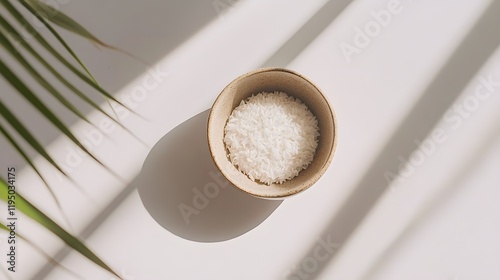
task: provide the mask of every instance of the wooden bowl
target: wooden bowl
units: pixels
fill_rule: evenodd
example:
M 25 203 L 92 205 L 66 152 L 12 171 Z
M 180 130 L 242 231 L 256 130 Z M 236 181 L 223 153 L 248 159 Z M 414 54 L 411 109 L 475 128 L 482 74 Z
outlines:
M 246 193 L 257 197 L 269 199 L 282 199 L 297 194 L 311 187 L 326 171 L 332 160 L 336 146 L 337 126 L 335 114 L 328 101 L 319 88 L 303 76 L 290 70 L 279 68 L 262 68 L 238 77 L 225 87 L 214 102 L 209 115 L 207 130 L 209 149 L 214 162 L 225 178 L 237 188 Z M 300 172 L 298 176 L 281 184 L 274 184 L 268 185 L 253 181 L 235 167 L 228 158 L 228 152 L 223 141 L 225 125 L 233 109 L 239 105 L 242 100 L 263 91 L 268 92 L 281 91 L 302 101 L 316 117 L 318 121 L 320 135 L 318 139 L 318 146 L 313 160 L 309 166 Z

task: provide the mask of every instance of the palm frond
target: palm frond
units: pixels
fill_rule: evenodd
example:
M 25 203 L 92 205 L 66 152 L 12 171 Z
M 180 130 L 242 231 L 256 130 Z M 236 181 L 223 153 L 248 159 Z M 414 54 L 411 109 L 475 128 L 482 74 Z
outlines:
M 27 5 L 31 6 L 32 10 L 30 10 L 34 15 L 38 17 L 42 17 L 49 20 L 55 24 L 65 29 L 75 33 L 92 41 L 100 45 L 107 47 L 111 47 L 103 42 L 97 38 L 81 25 L 60 11 L 38 0 L 19 0 L 26 8 L 26 4 Z
M 45 178 L 34 164 L 32 160 L 28 156 L 24 149 L 19 145 L 17 143 L 8 131 L 0 124 L 0 132 L 8 141 L 14 148 L 30 166 L 41 179 L 54 201 L 55 201 L 56 205 L 64 219 L 67 225 L 70 226 L 71 224 L 67 216 L 63 210 L 62 206 L 59 200 L 53 190 L 47 182 Z
M 110 94 L 97 83 L 94 78 L 90 78 L 84 74 L 74 66 L 56 50 L 18 10 L 7 0 L 0 0 L 0 2 L 20 25 L 21 25 L 25 28 L 27 32 L 33 36 L 33 38 L 61 63 L 80 79 L 100 93 L 105 97 L 109 99 L 130 111 L 134 113 L 134 111 L 129 108 Z M 80 60 L 68 46 L 75 58 L 84 69 L 87 69 Z M 25 3 L 26 8 L 36 14 L 36 13 L 31 6 Z M 51 27 L 53 31 L 53 34 L 57 34 L 57 38 L 60 38 L 60 35 Z M 44 20 L 41 22 L 46 22 L 43 17 L 37 18 Z M 68 45 L 61 38 L 65 45 Z M 21 3 L 24 3 L 22 0 Z
M 69 233 L 32 204 L 17 192 L 16 197 L 16 208 L 27 216 L 47 229 L 57 236 L 69 246 L 97 265 L 121 279 L 119 275 L 115 272 L 94 253 L 77 238 Z M 8 203 L 8 184 L 2 179 L 0 179 L 0 199 Z
M 134 111 L 123 104 L 100 86 L 94 77 L 71 48 L 51 25 L 52 23 L 75 33 L 96 43 L 109 48 L 119 50 L 100 41 L 81 25 L 56 9 L 37 0 L 18 0 L 18 3 L 41 22 L 64 48 L 77 64 L 76 66 L 55 49 L 53 45 L 42 36 L 27 18 L 8 0 L 0 0 L 0 4 L 11 15 L 8 19 L 0 13 L 0 44 L 13 60 L 8 62 L 19 65 L 48 93 L 52 95 L 60 104 L 82 120 L 90 123 L 82 112 L 69 100 L 65 97 L 63 89 L 70 92 L 107 117 L 138 139 L 138 138 L 120 123 L 117 116 L 115 120 L 81 90 L 77 88 L 67 75 L 69 73 L 100 94 L 107 102 L 112 101 L 137 115 Z M 73 181 L 47 152 L 43 146 L 10 109 L 0 100 L 0 133 L 14 149 L 27 163 L 41 179 L 56 203 L 65 220 L 68 220 L 56 195 L 34 163 L 20 144 L 16 142 L 16 136 L 25 141 L 57 170 Z M 105 165 L 88 150 L 62 121 L 11 67 L 0 58 L 0 75 L 36 110 L 77 146 L 89 156 L 117 178 L 124 181 L 119 175 Z M 69 246 L 97 265 L 120 278 L 113 270 L 72 234 L 68 232 L 19 194 L 16 195 L 16 208 L 57 236 Z M 22 29 L 31 35 L 38 44 L 40 49 L 45 51 L 69 71 L 59 71 L 20 33 Z M 0 178 L 0 199 L 7 202 L 8 186 L 4 179 Z M 40 69 L 45 70 L 57 79 L 58 85 L 54 84 Z M 23 238 L 51 262 L 56 262 L 32 243 Z M 38 69 L 31 64 L 28 57 L 35 59 L 42 68 Z M 16 49 L 15 42 L 26 51 L 22 52 Z M 8 20 L 17 22 L 20 27 L 14 27 Z M 6 229 L 4 225 L 0 225 L 0 229 Z M 4 125 L 1 121 L 5 121 L 9 126 Z
M 31 133 L 18 119 L 11 111 L 11 110 L 0 101 L 0 114 L 22 138 L 26 141 L 42 156 L 53 166 L 60 172 L 65 175 L 68 175 L 64 171 L 52 158 L 45 150 L 38 140 Z
M 76 115 L 88 123 L 90 123 L 84 115 L 69 101 L 53 86 L 33 68 L 30 64 L 15 48 L 10 42 L 6 36 L 0 30 L 0 44 L 20 63 L 29 74 L 55 98 L 68 109 Z
M 76 145 L 83 151 L 104 168 L 110 173 L 114 175 L 115 177 L 121 181 L 125 181 L 121 176 L 117 174 L 105 165 L 90 152 L 76 137 L 62 121 L 43 103 L 8 66 L 0 59 L 0 73 L 20 94 L 42 114 L 56 127 L 65 135 Z
M 17 42 L 58 80 L 65 86 L 73 93 L 88 104 L 110 119 L 115 123 L 125 130 L 129 133 L 133 135 L 133 134 L 117 120 L 112 117 L 107 113 L 98 105 L 91 99 L 78 89 L 71 83 L 59 72 L 46 61 L 24 38 L 13 26 L 0 15 L 0 27 L 4 29 L 9 35 L 13 40 Z
M 62 270 L 76 278 L 79 279 L 83 280 L 83 278 L 75 272 L 61 264 L 54 259 L 38 246 L 37 245 L 18 233 L 16 233 L 17 238 L 18 237 L 28 244 L 52 264 L 61 268 Z M 8 232 L 11 230 L 4 225 L 5 224 L 0 223 L 0 229 L 4 230 Z

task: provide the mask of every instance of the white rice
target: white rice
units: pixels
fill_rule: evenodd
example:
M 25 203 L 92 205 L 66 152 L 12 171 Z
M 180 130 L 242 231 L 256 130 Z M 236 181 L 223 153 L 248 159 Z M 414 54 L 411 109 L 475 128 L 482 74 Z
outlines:
M 317 119 L 301 101 L 282 92 L 276 92 L 272 93 L 262 92 L 242 101 L 232 112 L 225 127 L 225 134 L 224 141 L 229 153 L 229 159 L 237 168 L 252 180 L 256 180 L 269 185 L 273 183 L 282 183 L 295 177 L 312 162 L 318 143 L 319 130 Z

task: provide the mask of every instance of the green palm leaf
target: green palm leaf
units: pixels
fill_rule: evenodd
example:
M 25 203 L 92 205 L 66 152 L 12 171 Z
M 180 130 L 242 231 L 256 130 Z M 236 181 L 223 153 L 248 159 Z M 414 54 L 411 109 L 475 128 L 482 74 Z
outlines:
M 0 59 L 0 73 L 19 93 L 41 113 L 54 125 L 71 140 L 86 153 L 90 156 L 95 160 L 100 163 L 100 161 L 92 155 L 64 124 L 32 91 L 28 88 L 8 66 Z
M 21 2 L 25 4 L 28 3 L 37 13 L 37 14 L 59 26 L 97 43 L 104 46 L 108 46 L 93 35 L 86 29 L 78 23 L 60 11 L 56 9 L 49 5 L 37 0 L 21 0 Z
M 17 22 L 23 26 L 29 34 L 31 34 L 39 44 L 43 46 L 46 50 L 65 66 L 74 74 L 105 97 L 134 113 L 136 113 L 126 106 L 101 87 L 90 74 L 91 79 L 80 71 L 69 62 L 57 51 L 52 47 L 29 21 L 7 0 L 0 0 L 0 3 L 4 6 Z M 52 34 L 57 34 L 57 38 L 61 38 L 62 41 L 67 48 L 68 52 L 72 53 L 75 60 L 80 61 L 78 57 L 74 53 L 51 26 L 47 24 L 46 26 L 51 28 Z M 27 4 L 23 1 L 19 1 L 36 16 L 37 14 L 30 5 Z M 45 23 L 46 22 L 43 17 L 36 17 Z M 88 69 L 80 62 L 79 63 L 84 69 Z M 22 41 L 18 41 L 22 44 Z
M 28 201 L 24 197 L 19 194 L 16 194 L 15 203 L 15 207 L 29 217 L 56 235 L 68 245 L 94 263 L 121 279 L 119 275 L 115 272 L 86 246 L 74 236 L 70 234 Z M 0 199 L 6 202 L 8 201 L 8 187 L 4 180 L 0 178 Z
M 8 34 L 34 57 L 38 61 L 55 77 L 63 84 L 75 94 L 94 108 L 102 113 L 111 119 L 113 118 L 105 112 L 94 102 L 79 90 L 65 78 L 46 61 L 38 52 L 34 50 L 31 46 L 18 31 L 16 31 L 0 14 L 0 25 Z
M 82 279 L 83 280 L 83 278 L 73 271 L 59 263 L 54 259 L 46 253 L 38 246 L 32 242 L 28 239 L 16 232 L 16 236 L 18 237 L 28 244 L 40 254 L 44 256 L 51 263 L 56 266 L 58 266 L 64 271 L 78 279 Z M 10 232 L 10 229 L 5 226 L 4 224 L 0 223 L 0 229 Z
M 118 51 L 123 53 L 140 61 L 146 65 L 149 65 L 145 61 L 123 50 L 107 44 L 100 40 L 92 34 L 86 29 L 78 23 L 60 11 L 38 0 L 19 0 L 28 10 L 31 6 L 30 12 L 32 12 L 37 18 L 43 22 L 46 27 L 50 30 L 53 35 L 57 37 L 61 44 L 63 44 L 68 51 L 72 53 L 76 57 L 64 41 L 46 21 L 42 19 L 46 19 L 61 27 L 65 29 L 88 39 L 104 47 Z M 89 75 L 92 76 L 90 73 L 89 71 Z
M 45 77 L 40 70 L 32 66 L 27 55 L 37 60 L 42 67 L 46 70 L 71 92 L 113 121 L 132 135 L 140 140 L 119 122 L 118 118 L 114 119 L 91 99 L 74 85 L 62 72 L 55 69 L 32 45 L 21 33 L 9 23 L 10 18 L 15 20 L 24 31 L 32 35 L 36 42 L 74 75 L 93 89 L 100 93 L 109 104 L 110 100 L 122 106 L 137 115 L 100 86 L 96 80 L 75 53 L 51 25 L 50 22 L 77 34 L 103 46 L 123 52 L 100 41 L 81 25 L 56 9 L 37 0 L 17 0 L 20 4 L 44 25 L 84 71 L 79 70 L 51 45 L 9 0 L 0 0 L 0 4 L 7 10 L 11 17 L 6 18 L 0 13 L 0 44 L 13 59 L 14 63 L 20 64 L 32 78 L 66 108 L 81 119 L 88 122 L 82 112 L 62 94 L 60 89 Z M 14 132 L 24 140 L 53 166 L 73 182 L 65 173 L 60 166 L 56 163 L 32 134 L 0 99 L 0 120 L 5 120 L 9 125 L 8 129 L 0 122 L 0 133 L 35 172 L 41 179 L 54 199 L 64 218 L 67 219 L 55 194 L 47 183 L 44 177 L 11 133 Z M 77 146 L 117 178 L 124 181 L 121 177 L 103 164 L 81 143 L 60 119 L 25 83 L 4 61 L 0 59 L 0 75 L 22 96 L 51 123 Z M 50 218 L 18 194 L 16 198 L 16 208 L 60 238 L 70 247 L 77 251 L 97 265 L 119 277 L 116 273 L 80 241 L 61 227 Z M 0 199 L 7 201 L 8 186 L 0 175 Z M 25 239 L 28 243 L 53 262 L 55 261 L 48 256 L 34 244 Z M 14 42 L 18 43 L 27 53 L 22 53 L 17 50 Z M 6 229 L 4 225 L 0 224 L 0 229 Z
M 0 100 L 0 114 L 12 127 L 21 136 L 41 155 L 53 166 L 60 172 L 65 175 L 66 174 L 62 169 L 50 156 L 43 147 L 38 141 L 10 110 L 7 106 L 5 106 Z
M 17 76 L 1 59 L 0 62 L 0 73 L 19 93 L 41 113 L 55 126 L 83 151 L 103 167 L 109 172 L 122 181 L 126 181 L 117 174 L 110 169 L 105 165 L 90 152 L 74 135 L 58 117 L 35 95 Z
M 0 25 L 15 41 L 19 43 L 38 61 L 55 77 L 64 85 L 74 93 L 80 98 L 104 115 L 110 119 L 119 126 L 137 139 L 137 138 L 130 130 L 123 126 L 120 122 L 116 120 L 107 113 L 98 105 L 79 90 L 65 78 L 56 70 L 36 51 L 30 45 L 19 32 L 17 32 L 0 14 Z
M 5 36 L 0 30 L 0 44 L 25 68 L 27 72 L 29 72 L 34 79 L 50 93 L 61 103 L 72 112 L 79 117 L 85 121 L 90 123 L 82 113 L 70 102 L 53 86 L 34 69 L 30 64 L 15 48 L 9 41 Z
M 0 124 L 0 132 L 9 142 L 14 148 L 32 168 L 42 181 L 46 187 L 56 204 L 59 210 L 65 221 L 69 226 L 70 224 L 69 220 L 67 217 L 62 208 L 62 206 L 59 200 L 52 189 L 46 181 L 38 169 L 34 164 L 32 160 L 28 157 L 26 153 L 17 143 L 7 130 Z
M 75 53 L 65 41 L 52 27 L 52 26 L 45 21 L 45 18 L 49 18 L 53 16 L 46 13 L 48 12 L 43 12 L 43 9 L 50 10 L 54 10 L 53 14 L 57 15 L 60 12 L 43 3 L 33 5 L 23 0 L 20 0 L 20 3 L 38 19 L 53 35 L 59 42 L 78 63 L 85 71 L 93 81 L 97 84 L 97 81 L 91 73 Z M 64 16 L 68 19 L 70 17 Z M 82 26 L 81 28 L 86 31 Z M 88 31 L 87 33 L 91 35 Z

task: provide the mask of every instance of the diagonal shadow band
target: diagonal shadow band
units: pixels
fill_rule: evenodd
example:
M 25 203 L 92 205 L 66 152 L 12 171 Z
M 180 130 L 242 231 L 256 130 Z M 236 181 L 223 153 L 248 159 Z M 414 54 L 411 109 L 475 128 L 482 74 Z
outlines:
M 388 262 L 393 255 L 406 239 L 414 233 L 414 230 L 420 225 L 433 213 L 442 206 L 442 202 L 458 191 L 457 186 L 462 187 L 460 188 L 467 187 L 462 184 L 478 165 L 484 155 L 500 138 L 500 127 L 492 130 L 490 133 L 475 150 L 471 159 L 463 163 L 458 172 L 454 173 L 458 175 L 454 178 L 427 204 L 428 206 L 419 213 L 417 215 L 412 221 L 412 223 L 405 227 L 391 245 L 387 248 L 383 252 L 364 274 L 364 276 L 360 279 L 369 279 L 369 276 L 376 275 L 379 270 L 385 262 Z
M 123 1 L 116 0 L 104 1 L 87 1 L 89 7 L 99 7 L 100 11 L 92 12 L 92 16 L 97 17 L 94 21 L 97 24 L 107 24 L 102 30 L 96 30 L 100 35 L 107 34 L 103 38 L 106 42 L 133 53 L 137 57 L 153 65 L 187 41 L 199 31 L 240 2 L 240 0 L 218 1 L 195 0 L 187 1 L 158 0 L 134 1 L 126 1 L 116 10 L 117 5 Z M 111 94 L 116 95 L 130 82 L 146 72 L 144 65 L 131 58 L 124 59 L 114 55 L 107 57 L 105 61 L 99 61 L 94 53 L 87 53 L 86 41 L 68 41 L 82 57 L 94 74 Z M 25 121 L 34 128 L 38 139 L 44 146 L 48 145 L 61 135 L 58 130 L 54 129 L 40 118 L 38 112 L 32 109 L 30 104 L 26 102 L 17 102 L 18 97 L 5 99 L 8 105 L 11 100 L 16 102 L 11 104 L 19 112 L 23 112 L 21 120 Z M 81 119 L 70 111 L 63 108 L 58 103 L 49 93 L 38 89 L 36 93 L 52 108 L 57 108 L 57 113 L 66 125 L 72 125 Z M 99 26 L 87 26 L 84 19 L 92 9 L 74 10 L 79 4 L 74 1 L 57 1 L 55 7 L 69 8 L 70 13 L 82 19 L 82 24 L 87 27 L 99 28 Z M 2 152 L 2 158 L 14 162 L 20 168 L 27 166 L 2 137 L 0 141 L 0 148 Z M 70 98 L 75 105 L 85 116 L 93 110 L 84 100 Z M 84 86 L 87 96 L 99 104 L 103 101 L 102 96 Z M 3 95 L 8 90 L 4 82 L 0 80 Z M 107 11 L 111 9 L 115 10 L 106 17 L 98 17 L 104 15 L 103 11 Z M 36 156 L 35 151 L 27 150 L 29 156 Z M 62 36 L 67 40 L 72 40 L 71 36 Z M 35 26 L 39 31 L 43 31 L 39 26 Z M 121 31 L 111 32 L 115 28 Z M 216 5 L 219 1 L 223 5 Z M 127 30 L 125 37 L 123 30 Z M 82 46 L 76 42 L 83 42 Z
M 140 197 L 145 207 L 150 214 L 159 224 L 172 233 L 178 236 L 189 240 L 203 242 L 215 242 L 228 240 L 241 235 L 254 228 L 262 222 L 281 204 L 283 200 L 266 200 L 253 197 L 238 190 L 227 181 L 218 170 L 210 155 L 206 138 L 206 129 L 209 109 L 186 121 L 166 134 L 153 148 L 146 159 L 139 177 L 138 189 Z
M 485 12 L 453 53 L 437 75 L 423 93 L 420 98 L 376 158 L 370 168 L 359 182 L 338 213 L 337 212 L 322 233 L 323 237 L 327 236 L 337 243 L 344 244 L 355 230 L 389 185 L 383 173 L 388 172 L 396 172 L 400 163 L 398 157 L 402 156 L 406 158 L 413 152 L 416 147 L 413 141 L 417 139 L 423 139 L 431 132 L 433 127 L 462 91 L 473 77 L 496 49 L 500 42 L 500 33 L 496 30 L 500 23 L 500 1 L 493 1 Z M 321 262 L 315 270 L 308 274 L 306 279 L 318 279 L 324 269 L 342 249 L 330 254 L 327 259 Z M 314 245 L 298 263 L 302 263 L 309 258 L 314 258 Z
M 261 67 L 284 67 L 289 64 L 312 42 L 325 30 L 328 25 L 332 23 L 335 19 L 353 0 L 330 0 L 317 12 L 285 43 L 271 56 L 263 63 Z
M 281 48 L 268 58 L 266 62 L 262 64 L 262 67 L 271 66 L 283 67 L 287 65 L 313 40 L 327 27 L 329 23 L 335 19 L 352 0 L 331 0 L 326 4 L 295 34 Z M 87 226 L 79 236 L 84 240 L 90 236 L 104 221 L 121 203 L 127 197 L 140 185 L 138 176 Z M 53 264 L 46 264 L 37 274 L 35 279 L 44 279 L 53 269 Z M 55 253 L 55 260 L 63 260 L 71 251 L 67 246 Z M 198 234 L 191 233 L 191 239 L 200 239 Z M 220 236 L 218 239 L 225 239 Z
M 326 4 L 298 31 L 279 49 L 262 64 L 262 67 L 272 66 L 283 67 L 287 65 L 309 45 L 328 25 L 331 22 L 337 17 L 352 0 L 331 0 Z M 87 239 L 121 203 L 125 199 L 140 186 L 139 178 L 135 178 L 104 210 L 87 226 L 79 236 L 83 240 Z M 44 279 L 53 270 L 53 265 L 49 263 L 39 270 L 34 279 Z M 67 246 L 56 253 L 54 259 L 59 261 L 64 259 L 71 251 Z M 207 237 L 204 238 L 193 232 L 185 236 L 194 240 L 198 239 L 205 240 L 211 239 Z M 212 241 L 217 240 L 229 239 L 230 236 L 214 238 L 215 234 L 211 237 Z
M 185 122 L 165 136 L 150 153 L 144 165 L 141 177 L 150 179 L 140 182 L 139 193 L 147 210 L 158 223 L 171 232 L 186 239 L 203 242 L 213 242 L 227 240 L 238 236 L 254 228 L 270 215 L 279 205 L 283 201 L 267 201 L 251 197 L 236 190 L 232 186 L 226 190 L 221 188 L 220 197 L 214 198 L 215 204 L 209 198 L 206 209 L 198 209 L 195 204 L 203 207 L 202 190 L 205 185 L 215 182 L 213 175 L 216 168 L 209 156 L 205 139 L 207 110 Z M 286 66 L 335 19 L 352 0 L 332 1 L 327 3 L 286 42 L 283 46 L 270 57 L 262 66 Z M 169 182 L 170 186 L 161 188 L 156 181 Z M 187 157 L 188 164 L 175 163 L 180 159 L 185 161 Z M 155 158 L 155 154 L 163 154 L 163 160 Z M 195 177 L 185 175 L 192 170 Z M 154 171 L 158 166 L 169 167 Z M 152 176 L 146 175 L 150 171 L 156 174 Z M 171 151 L 161 152 L 162 147 Z M 197 148 L 199 153 L 194 153 Z M 184 210 L 184 214 L 179 213 Z

